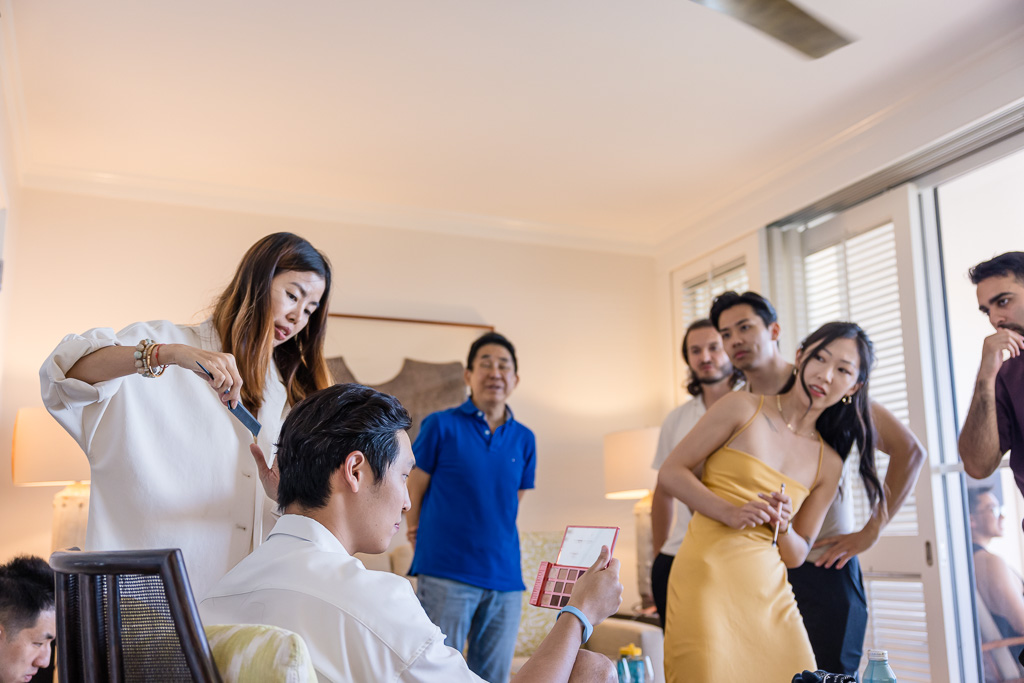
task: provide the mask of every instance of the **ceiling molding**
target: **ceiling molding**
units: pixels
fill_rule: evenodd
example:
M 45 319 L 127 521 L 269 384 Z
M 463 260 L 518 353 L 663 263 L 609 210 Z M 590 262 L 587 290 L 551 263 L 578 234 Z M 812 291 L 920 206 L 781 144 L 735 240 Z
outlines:
M 21 186 L 28 189 L 102 197 L 113 199 L 178 205 L 237 213 L 275 216 L 361 226 L 391 228 L 545 246 L 654 257 L 656 249 L 655 245 L 632 241 L 598 239 L 586 234 L 585 229 L 489 216 L 333 199 L 318 196 L 258 191 L 248 188 L 50 167 L 38 167 L 21 174 Z
M 596 239 L 583 228 L 480 215 L 333 199 L 324 197 L 260 191 L 236 186 L 218 185 L 32 164 L 28 144 L 27 119 L 13 18 L 13 0 L 0 0 L 0 72 L 13 148 L 11 158 L 15 168 L 10 178 L 23 188 L 126 200 L 171 204 L 216 210 L 376 227 L 383 227 L 554 247 L 654 257 L 656 246 L 651 241 Z
M 1013 56 L 1024 65 L 1024 28 L 1003 8 L 998 38 L 984 43 L 984 50 L 954 63 L 954 57 L 935 62 L 927 77 L 906 90 L 896 91 L 883 107 L 877 98 L 857 112 L 877 110 L 847 128 L 810 144 L 795 143 L 764 174 L 743 176 L 740 172 L 715 184 L 710 192 L 686 194 L 691 187 L 676 177 L 654 177 L 648 188 L 658 203 L 642 204 L 649 196 L 637 191 L 637 184 L 621 183 L 635 193 L 634 205 L 659 205 L 658 217 L 643 224 L 643 233 L 630 223 L 628 210 L 619 210 L 618 218 L 601 227 L 588 228 L 595 212 L 543 212 L 552 202 L 533 212 L 524 207 L 520 215 L 557 216 L 551 224 L 491 215 L 431 209 L 397 203 L 370 203 L 329 195 L 334 189 L 322 189 L 312 196 L 301 182 L 294 185 L 296 192 L 275 188 L 269 173 L 254 176 L 269 189 L 243 186 L 226 171 L 224 185 L 161 177 L 166 171 L 156 164 L 126 163 L 119 168 L 141 170 L 140 174 L 107 174 L 90 159 L 60 156 L 61 146 L 51 150 L 28 129 L 41 130 L 45 115 L 31 120 L 26 113 L 37 114 L 27 103 L 14 27 L 15 5 L 29 18 L 33 11 L 12 0 L 0 0 L 0 78 L 7 97 L 8 124 L 12 138 L 10 182 L 28 188 L 139 201 L 184 205 L 240 213 L 273 215 L 345 224 L 387 227 L 484 239 L 667 258 L 667 251 L 686 248 L 708 237 L 728 239 L 761 226 L 875 173 L 957 127 L 945 124 L 956 116 L 948 111 L 934 118 L 929 111 L 948 104 L 942 98 L 972 92 L 967 81 L 998 77 L 998 67 L 1009 73 Z M 996 35 L 994 24 L 984 23 L 985 32 L 967 31 L 963 45 L 977 50 L 982 35 Z M 46 45 L 35 32 L 21 32 L 22 46 L 36 46 L 28 55 L 44 54 Z M 917 52 L 918 61 L 895 64 L 920 68 L 922 61 L 940 54 L 936 43 L 923 43 L 930 50 Z M 849 122 L 842 103 L 834 99 L 822 102 L 836 121 Z M 523 206 L 521 197 L 514 195 L 489 204 L 498 215 L 508 206 Z M 457 191 L 436 199 L 439 206 L 460 207 Z M 581 193 L 573 201 L 585 207 L 594 193 Z M 29 101 L 40 109 L 45 98 L 34 91 Z M 674 190 L 686 201 L 667 202 L 663 198 Z M 998 101 L 973 118 L 1006 104 Z M 847 101 L 866 89 L 846 92 Z M 46 164 L 40 164 L 35 153 L 45 153 Z M 769 148 L 752 142 L 744 149 Z M 34 62 L 27 56 L 22 57 L 26 68 Z M 764 169 L 768 164 L 753 164 L 745 167 Z M 741 173 L 745 162 L 734 161 Z M 893 130 L 904 135 L 894 140 Z

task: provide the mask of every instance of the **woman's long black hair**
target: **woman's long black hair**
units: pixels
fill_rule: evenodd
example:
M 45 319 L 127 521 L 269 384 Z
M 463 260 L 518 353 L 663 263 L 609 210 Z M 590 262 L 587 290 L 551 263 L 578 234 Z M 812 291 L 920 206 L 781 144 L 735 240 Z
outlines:
M 853 445 L 857 446 L 860 456 L 859 472 L 872 507 L 879 501 L 884 503 L 885 493 L 877 472 L 875 461 L 876 432 L 872 418 L 868 387 L 870 372 L 875 360 L 873 345 L 863 329 L 851 322 L 828 322 L 806 338 L 801 344 L 802 359 L 798 367 L 798 378 L 805 394 L 810 398 L 810 392 L 804 378 L 804 371 L 810 359 L 826 346 L 838 339 L 851 339 L 855 341 L 859 356 L 859 369 L 857 381 L 861 386 L 848 402 L 841 401 L 823 411 L 816 421 L 816 428 L 822 437 L 840 456 L 844 464 Z

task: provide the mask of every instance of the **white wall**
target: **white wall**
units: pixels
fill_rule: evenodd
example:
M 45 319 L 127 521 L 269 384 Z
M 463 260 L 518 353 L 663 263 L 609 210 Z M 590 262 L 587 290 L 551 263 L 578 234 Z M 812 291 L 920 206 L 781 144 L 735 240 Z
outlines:
M 670 360 L 659 353 L 653 332 L 660 313 L 654 305 L 654 259 L 646 256 L 629 256 L 396 230 L 247 215 L 28 190 L 21 193 L 9 217 L 6 256 L 3 385 L 0 419 L 0 472 L 9 471 L 13 419 L 18 407 L 40 404 L 37 368 L 64 334 L 97 326 L 120 327 L 139 319 L 199 320 L 212 297 L 226 282 L 246 247 L 264 234 L 285 229 L 302 234 L 331 257 L 336 271 L 332 310 L 416 318 L 450 319 L 493 324 L 517 344 L 521 383 L 511 402 L 519 418 L 537 433 L 539 452 L 537 490 L 527 495 L 520 518 L 522 530 L 559 530 L 567 524 L 614 524 L 624 528 L 616 555 L 622 558 L 627 603 L 637 600 L 631 503 L 603 499 L 602 436 L 610 431 L 658 424 L 667 407 L 661 388 Z M 15 489 L 6 475 L 0 479 L 0 561 L 19 552 L 49 554 L 52 488 Z

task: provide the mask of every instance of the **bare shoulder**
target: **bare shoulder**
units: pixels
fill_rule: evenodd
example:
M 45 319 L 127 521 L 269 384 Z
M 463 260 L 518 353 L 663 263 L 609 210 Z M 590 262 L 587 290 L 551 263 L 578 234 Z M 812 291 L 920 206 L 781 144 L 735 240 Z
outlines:
M 1005 582 L 1013 576 L 1003 559 L 987 550 L 974 553 L 975 572 L 979 589 L 990 590 L 998 582 Z
M 877 401 L 872 399 L 870 403 L 870 410 L 876 431 L 884 432 L 905 433 L 910 433 L 904 424 L 888 409 L 883 405 Z
M 876 401 L 872 400 L 871 405 L 871 413 L 876 436 L 876 448 L 881 451 L 894 457 L 894 461 L 911 465 L 915 460 L 919 463 L 924 461 L 923 448 L 913 432 L 896 417 L 893 413 Z
M 895 416 L 883 405 L 874 399 L 870 399 L 870 410 L 873 418 L 877 420 L 880 418 L 887 418 L 891 417 L 895 420 Z
M 748 393 L 736 391 L 723 397 L 712 405 L 702 419 L 702 422 L 715 424 L 717 430 L 725 430 L 729 432 L 734 432 L 749 421 L 756 413 L 760 400 L 760 396 L 752 396 Z
M 831 446 L 823 442 L 823 448 L 820 482 L 834 482 L 838 483 L 842 473 L 844 462 L 840 455 Z
M 1002 562 L 1001 558 L 986 550 L 981 550 L 973 553 L 974 562 L 976 570 L 983 568 L 991 570 Z
M 711 410 L 718 410 L 733 413 L 739 412 L 745 415 L 745 419 L 749 419 L 757 410 L 761 403 L 762 397 L 745 391 L 733 391 L 719 400 L 712 406 Z
M 1002 557 L 986 550 L 974 554 L 975 567 L 977 572 L 986 574 L 991 578 L 1009 579 L 1012 583 L 1016 576 Z

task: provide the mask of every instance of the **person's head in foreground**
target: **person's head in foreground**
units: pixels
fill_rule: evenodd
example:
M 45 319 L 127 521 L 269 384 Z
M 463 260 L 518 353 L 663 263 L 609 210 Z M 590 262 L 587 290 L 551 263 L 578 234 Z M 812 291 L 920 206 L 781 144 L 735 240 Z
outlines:
M 979 308 L 988 318 L 993 327 L 997 329 L 1010 329 L 1020 334 L 1024 334 L 1024 252 L 1007 252 L 970 268 L 969 275 L 972 283 L 976 285 Z
M 991 487 L 968 488 L 968 506 L 972 539 L 977 545 L 986 546 L 994 538 L 1003 536 L 1005 517 L 1002 509 L 1002 505 L 993 493 Z
M 816 422 L 817 429 L 823 438 L 845 461 L 853 445 L 857 446 L 860 457 L 859 473 L 864 483 L 869 500 L 872 505 L 883 497 L 883 490 L 875 466 L 875 438 L 868 387 L 871 368 L 875 359 L 873 345 L 864 331 L 853 322 L 828 322 L 805 338 L 797 351 L 796 364 L 797 381 L 791 391 L 806 400 L 808 412 L 812 406 L 825 406 Z
M 358 384 L 340 384 L 313 393 L 293 408 L 282 427 L 277 456 L 280 473 L 278 504 L 284 513 L 306 516 L 318 522 L 334 534 L 349 553 L 380 553 L 386 550 L 410 504 L 406 481 L 415 463 L 406 429 L 411 425 L 409 415 L 396 398 Z M 517 673 L 516 681 L 615 681 L 614 667 L 606 657 L 579 650 L 581 629 L 573 616 L 559 619 L 537 654 Z M 618 563 L 605 550 L 595 566 L 583 575 L 573 591 L 569 604 L 583 612 L 595 625 L 615 612 L 621 603 L 622 586 L 618 581 Z M 460 658 L 458 674 L 477 681 Z
M 51 656 L 51 646 L 56 634 L 55 613 L 55 580 L 53 571 L 45 561 L 37 557 L 19 557 L 0 567 L 0 683 L 22 683 L 31 679 L 39 669 L 49 665 Z
M 314 393 L 293 409 L 283 425 L 279 440 L 277 458 L 280 471 L 278 503 L 284 513 L 304 515 L 315 519 L 337 536 L 348 552 L 380 553 L 386 550 L 401 521 L 402 515 L 410 506 L 406 481 L 415 463 L 407 430 L 411 424 L 409 414 L 396 398 L 358 384 L 339 384 Z

